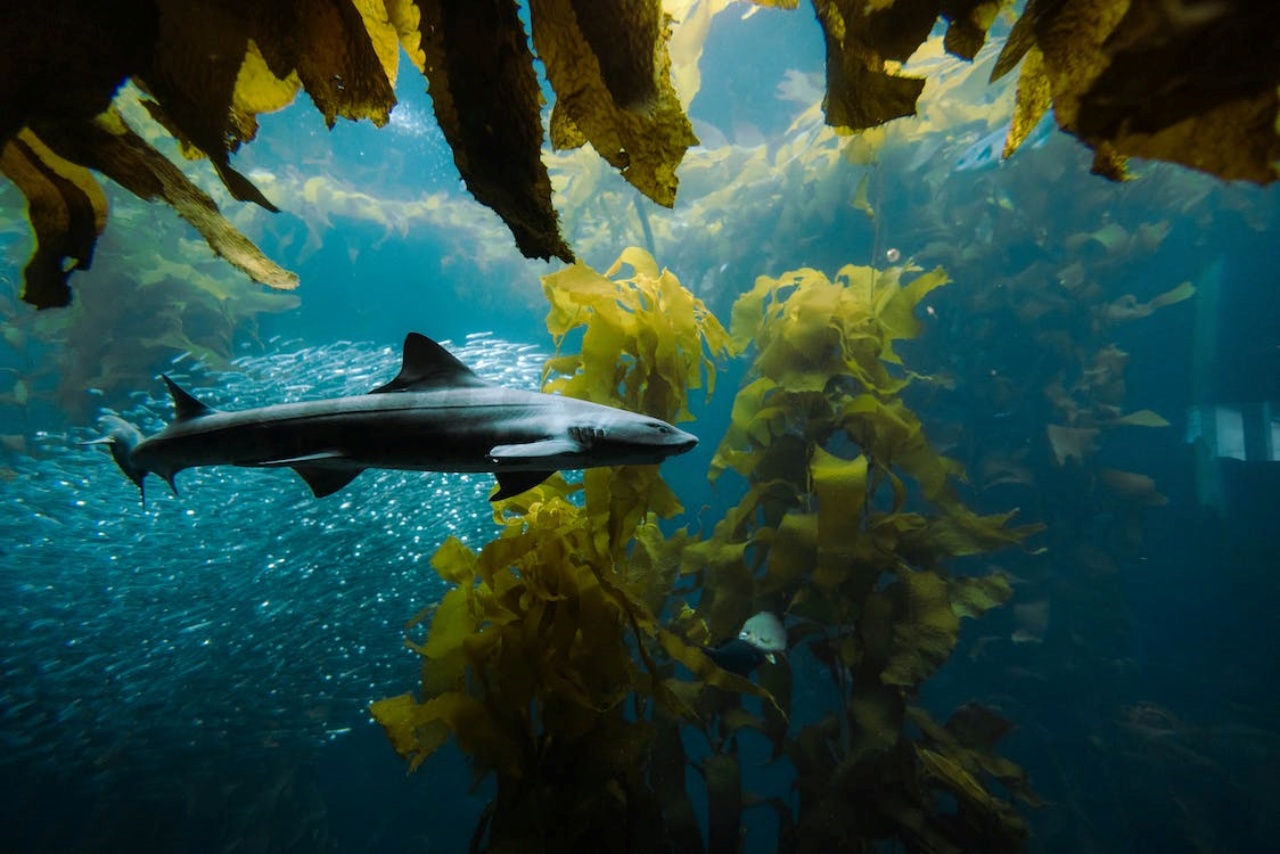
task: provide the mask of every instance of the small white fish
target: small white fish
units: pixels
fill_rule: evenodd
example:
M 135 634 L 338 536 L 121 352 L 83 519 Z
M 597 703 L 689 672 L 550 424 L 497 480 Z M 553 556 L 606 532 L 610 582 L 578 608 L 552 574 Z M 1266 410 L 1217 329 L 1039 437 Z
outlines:
M 771 612 L 762 611 L 745 621 L 739 634 L 739 640 L 745 641 L 766 654 L 766 659 L 772 664 L 775 660 L 775 654 L 785 652 L 787 645 L 787 637 L 785 628 L 779 618 Z

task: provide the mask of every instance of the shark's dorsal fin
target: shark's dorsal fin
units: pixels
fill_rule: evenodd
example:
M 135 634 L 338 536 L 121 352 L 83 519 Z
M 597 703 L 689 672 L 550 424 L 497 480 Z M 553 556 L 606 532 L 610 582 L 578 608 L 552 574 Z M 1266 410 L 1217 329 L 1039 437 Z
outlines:
M 167 386 L 175 409 L 175 422 L 186 421 L 213 413 L 218 411 L 200 401 L 180 387 L 166 375 L 161 376 Z
M 443 388 L 478 387 L 489 385 L 437 343 L 424 335 L 410 332 L 404 342 L 402 367 L 398 375 L 391 381 L 371 391 L 370 394 L 411 391 L 426 391 Z

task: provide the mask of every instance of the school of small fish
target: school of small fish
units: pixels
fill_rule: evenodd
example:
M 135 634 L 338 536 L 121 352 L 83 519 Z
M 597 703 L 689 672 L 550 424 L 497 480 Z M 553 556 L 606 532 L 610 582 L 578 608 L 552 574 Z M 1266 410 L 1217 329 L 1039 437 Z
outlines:
M 278 748 L 318 744 L 368 723 L 367 703 L 409 689 L 417 682 L 419 661 L 402 643 L 405 621 L 440 598 L 444 585 L 428 564 L 432 552 L 449 534 L 478 545 L 496 532 L 488 500 L 492 476 L 373 471 L 339 496 L 318 502 L 293 472 L 223 468 L 192 470 L 178 476 L 179 497 L 154 488 L 144 506 L 101 448 L 78 445 L 100 435 L 88 426 L 66 435 L 41 434 L 34 457 L 17 462 L 0 509 L 0 638 L 0 770 L 58 771 L 110 782 L 214 756 L 240 761 Z M 276 340 L 274 353 L 237 359 L 231 372 L 213 374 L 180 355 L 167 372 L 214 406 L 233 409 L 284 401 L 363 393 L 397 374 L 401 348 L 349 342 L 306 348 Z M 450 348 L 480 375 L 507 387 L 537 389 L 545 353 L 482 333 Z M 172 419 L 172 407 L 158 378 L 129 411 L 119 413 L 150 434 Z

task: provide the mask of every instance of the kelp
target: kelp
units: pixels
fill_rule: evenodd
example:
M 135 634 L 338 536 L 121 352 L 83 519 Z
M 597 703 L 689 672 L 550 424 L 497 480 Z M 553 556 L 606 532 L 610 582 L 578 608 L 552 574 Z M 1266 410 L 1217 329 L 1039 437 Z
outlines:
M 474 839 L 491 848 L 635 850 L 679 843 L 683 850 L 735 851 L 750 795 L 743 787 L 737 740 L 747 729 L 763 733 L 797 769 L 798 806 L 773 798 L 784 847 L 896 839 L 941 850 L 1015 850 L 1026 832 L 1018 816 L 984 781 L 994 778 L 1033 801 L 1021 770 L 994 753 L 995 734 L 927 730 L 909 711 L 909 699 L 957 647 L 961 623 L 1009 600 L 1012 591 L 1004 575 L 949 576 L 947 560 L 1020 542 L 1035 529 L 1009 527 L 1011 515 L 981 516 L 964 507 L 951 483 L 962 472 L 931 448 L 900 394 L 920 378 L 906 370 L 893 344 L 920 334 L 915 307 L 948 279 L 942 270 L 843 268 L 834 282 L 812 269 L 762 279 L 735 307 L 732 334 L 645 251 L 631 247 L 603 275 L 580 263 L 543 279 L 557 354 L 546 363 L 543 389 L 624 406 L 671 419 L 688 418 L 688 392 L 714 386 L 716 360 L 754 346 L 752 376 L 739 394 L 712 476 L 734 467 L 747 478 L 747 492 L 705 538 L 682 529 L 667 536 L 657 522 L 681 507 L 653 468 L 589 469 L 580 484 L 559 477 L 494 507 L 502 534 L 477 551 L 452 538 L 433 555 L 432 566 L 454 589 L 408 624 L 412 633 L 429 620 L 425 638 L 407 641 L 423 658 L 422 691 L 376 702 L 372 713 L 414 769 L 452 737 L 498 788 Z M 792 637 L 827 665 L 843 700 L 838 725 L 819 723 L 790 732 L 791 674 L 785 659 L 762 665 L 756 681 L 720 669 L 702 647 L 735 635 L 745 618 L 765 607 L 799 622 Z M 706 787 L 710 823 L 704 843 L 684 780 L 690 763 Z M 679 737 L 684 727 L 700 731 L 711 751 L 693 761 Z M 952 720 L 998 721 L 976 705 Z M 958 807 L 949 813 L 934 796 L 952 794 Z M 559 351 L 580 332 L 578 353 Z
M 654 660 L 660 649 L 691 663 L 701 653 L 660 626 L 652 602 L 661 603 L 674 579 L 676 564 L 664 560 L 655 520 L 679 513 L 680 506 L 653 466 L 588 470 L 580 484 L 555 476 L 539 487 L 494 506 L 503 533 L 477 552 L 451 538 L 431 558 L 437 573 L 455 585 L 432 614 L 425 642 L 409 644 L 424 658 L 421 699 L 408 694 L 374 703 L 373 712 L 399 753 L 415 768 L 451 736 L 470 754 L 478 770 L 494 772 L 499 790 L 478 832 L 492 848 L 642 850 L 654 844 L 662 823 L 636 817 L 660 815 L 659 787 L 645 780 L 645 760 L 661 730 L 661 719 L 647 720 L 645 699 L 656 700 L 667 716 L 692 713 L 679 699 L 680 685 Z M 687 391 L 714 377 L 713 360 L 724 356 L 727 334 L 701 303 L 639 249 L 627 250 L 606 276 L 579 265 L 543 280 L 553 305 L 546 324 L 559 343 L 576 327 L 584 330 L 581 356 L 558 355 L 548 362 L 546 388 L 671 419 L 687 417 Z M 730 688 L 763 693 L 749 682 L 717 670 L 706 677 Z M 630 278 L 615 278 L 624 264 L 633 267 Z M 645 556 L 630 562 L 632 545 Z
M 677 182 L 675 171 L 688 147 L 697 142 L 672 85 L 666 45 L 667 31 L 656 0 L 611 3 L 613 27 L 630 35 L 625 39 L 609 38 L 604 60 L 581 29 L 579 9 L 593 8 L 586 16 L 588 33 L 604 33 L 603 9 L 594 4 L 564 0 L 529 0 L 534 43 L 557 97 L 551 117 L 551 142 L 556 149 L 574 149 L 587 142 L 641 192 L 666 208 L 674 205 Z M 636 92 L 646 93 L 637 101 Z
M 756 348 L 750 374 L 734 405 L 730 427 L 713 461 L 712 478 L 732 469 L 747 478 L 748 491 L 707 542 L 689 550 L 685 571 L 704 581 L 698 608 L 714 629 L 734 625 L 765 603 L 803 622 L 799 633 L 827 666 L 846 703 L 840 712 L 791 736 L 773 729 L 778 745 L 796 767 L 800 803 L 784 844 L 808 848 L 863 845 L 889 837 L 932 850 L 1017 850 L 1026 834 L 1024 823 L 1006 803 L 991 793 L 957 743 L 920 742 L 910 738 L 907 701 L 956 648 L 962 617 L 976 617 L 1008 600 L 1013 592 L 1003 575 L 948 577 L 949 559 L 1020 543 L 1040 526 L 1010 527 L 1012 514 L 981 516 L 965 507 L 953 485 L 962 469 L 934 451 L 901 394 L 912 384 L 929 381 L 906 370 L 894 344 L 922 331 L 914 312 L 922 299 L 949 280 L 943 271 L 901 267 L 883 270 L 847 265 L 832 280 L 812 268 L 760 279 L 734 305 L 732 331 L 735 346 Z M 956 797 L 954 813 L 942 808 L 932 792 L 942 789 Z M 728 576 L 716 566 L 739 567 Z
M 0 43 L 11 69 L 0 92 L 0 145 L 10 148 L 19 131 L 41 140 L 71 164 L 96 168 L 68 142 L 91 137 L 121 84 L 131 80 L 148 93 L 147 108 L 191 157 L 207 157 L 232 197 L 275 210 L 267 195 L 231 166 L 231 155 L 257 134 L 259 114 L 283 108 L 304 90 L 330 127 L 340 117 L 386 124 L 393 105 L 400 47 L 428 78 L 436 114 L 469 190 L 504 219 L 525 256 L 569 260 L 574 253 L 561 234 L 541 153 L 542 139 L 534 50 L 555 93 L 549 130 L 554 148 L 591 146 L 641 192 L 662 206 L 674 205 L 678 168 L 695 139 L 684 110 L 698 87 L 697 61 L 711 21 L 724 0 L 668 3 L 680 29 L 670 38 L 671 20 L 656 0 L 529 0 L 530 35 L 525 35 L 514 0 L 480 5 L 453 0 L 302 0 L 278 9 L 244 1 L 211 5 L 193 0 L 132 0 L 107 7 L 58 0 L 0 14 Z M 1280 111 L 1275 64 L 1249 61 L 1275 47 L 1276 17 L 1246 4 L 1210 4 L 1194 10 L 1153 0 L 1037 0 L 1026 5 L 994 70 L 997 78 L 1022 63 L 1015 120 L 1003 155 L 1012 153 L 1051 105 L 1059 126 L 1095 149 L 1094 171 L 1122 179 L 1129 155 L 1172 160 L 1221 176 L 1269 183 L 1280 155 L 1276 121 Z M 976 58 L 1006 0 L 813 0 L 827 48 L 826 120 L 841 131 L 869 129 L 914 112 L 926 81 L 897 71 L 923 45 L 939 16 L 948 21 L 945 50 L 966 60 Z M 5 159 L 30 193 L 41 246 L 28 268 L 30 301 L 43 307 L 67 303 L 66 267 L 86 267 L 97 232 L 76 218 L 63 229 L 52 209 L 83 203 L 69 187 L 52 206 L 48 181 L 33 178 L 31 157 L 15 149 Z M 219 252 L 264 285 L 290 287 L 294 277 L 258 256 L 243 237 L 208 228 L 202 233 Z M 814 202 L 832 217 L 841 197 L 837 187 Z M 875 206 L 859 193 L 857 207 L 870 213 Z M 759 4 L 791 9 L 796 3 L 776 0 Z
M 1075 135 L 1095 150 L 1094 171 L 1117 180 L 1127 176 L 1125 159 L 1134 156 L 1177 162 L 1228 179 L 1243 179 L 1265 184 L 1276 180 L 1280 148 L 1277 120 L 1280 116 L 1280 65 L 1256 61 L 1256 56 L 1272 54 L 1280 36 L 1280 23 L 1270 8 L 1255 4 L 1189 4 L 1136 0 L 1118 3 L 1107 0 L 1030 0 L 1009 38 L 993 75 L 998 77 L 1023 61 L 1019 85 L 1020 129 L 1052 104 L 1058 127 Z
M 88 170 L 57 156 L 32 133 L 24 128 L 0 150 L 0 169 L 19 189 L 27 199 L 29 220 L 35 233 L 36 248 L 24 271 L 23 300 L 39 308 L 65 306 L 71 301 L 67 279 L 72 269 L 86 269 L 90 267 L 97 238 L 106 224 L 107 206 L 105 195 Z
M 477 200 L 499 213 L 510 228 L 523 255 L 573 261 L 572 252 L 560 236 L 546 169 L 539 155 L 543 137 L 540 110 L 542 100 L 532 58 L 514 0 L 483 4 L 459 0 L 423 0 L 418 30 L 422 52 L 411 52 L 420 70 L 427 76 L 435 114 L 452 151 L 460 174 Z

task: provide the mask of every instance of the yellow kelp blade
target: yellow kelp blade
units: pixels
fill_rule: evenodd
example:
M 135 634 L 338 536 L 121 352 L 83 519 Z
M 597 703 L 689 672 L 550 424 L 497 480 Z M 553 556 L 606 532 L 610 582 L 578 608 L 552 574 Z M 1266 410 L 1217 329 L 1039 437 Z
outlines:
M 551 184 L 540 155 L 543 133 L 540 113 L 541 95 L 524 31 L 513 0 L 479 3 L 462 0 L 421 0 L 420 34 L 426 74 L 437 120 L 454 153 L 455 162 L 472 195 L 499 214 L 511 230 L 523 255 L 572 261 L 572 253 L 560 234 L 557 218 L 551 202 Z
M 0 169 L 19 189 L 27 199 L 28 216 L 36 235 L 36 248 L 24 271 L 22 300 L 38 308 L 60 307 L 69 304 L 72 295 L 66 281 L 72 269 L 89 269 L 96 240 L 106 223 L 107 205 L 105 195 L 89 171 L 56 155 L 32 131 L 24 129 L 0 150 Z

